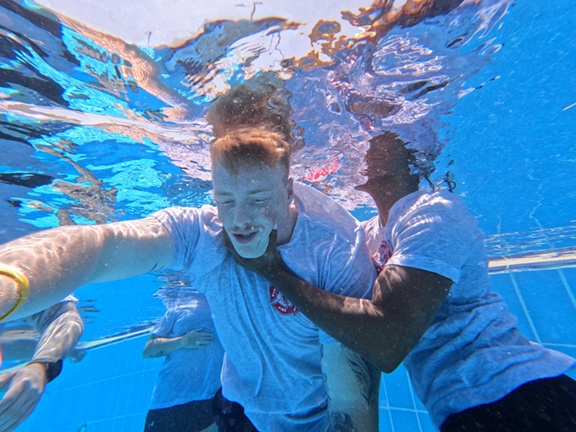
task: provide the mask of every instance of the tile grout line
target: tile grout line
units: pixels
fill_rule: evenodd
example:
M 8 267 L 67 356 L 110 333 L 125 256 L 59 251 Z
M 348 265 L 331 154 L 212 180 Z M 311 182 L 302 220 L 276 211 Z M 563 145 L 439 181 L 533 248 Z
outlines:
M 536 342 L 543 344 L 532 319 L 529 313 L 521 293 L 518 286 L 516 279 L 513 273 L 509 273 L 510 278 L 516 294 L 530 326 L 536 339 Z
M 417 413 L 417 409 L 415 397 L 412 385 L 411 384 L 409 375 L 407 371 L 405 370 L 404 372 L 408 381 L 408 385 L 410 392 L 414 409 L 415 414 L 416 412 L 416 416 L 418 427 L 420 432 L 423 432 L 422 427 L 420 420 L 420 416 Z
M 382 385 L 384 389 L 384 393 L 388 407 L 386 409 L 390 423 L 392 431 L 393 432 L 395 432 L 394 424 L 393 419 L 391 413 L 390 404 L 390 400 L 388 396 L 387 388 L 385 380 L 382 380 Z
M 561 269 L 557 269 L 558 274 L 567 293 L 567 294 L 571 301 L 574 308 L 575 310 L 576 308 L 576 299 L 566 278 L 563 271 Z
M 61 389 L 56 390 L 56 392 L 67 391 L 72 389 L 76 389 L 88 386 L 91 386 L 95 384 L 105 383 L 108 381 L 112 381 L 136 375 L 150 372 L 155 370 L 156 368 L 148 369 L 147 369 L 118 375 L 99 379 L 92 381 L 88 381 L 72 386 Z
M 139 417 L 143 414 L 141 413 L 134 413 L 134 414 L 118 416 L 111 416 L 96 420 L 93 420 L 85 422 L 88 426 L 101 424 L 107 422 L 114 422 L 120 420 L 118 419 L 123 419 L 132 417 L 133 418 Z M 46 431 L 47 432 L 59 432 L 61 431 L 61 427 L 57 427 L 59 428 L 53 428 Z M 74 424 L 69 427 L 72 427 L 76 425 L 76 423 L 75 422 Z
M 418 409 L 413 409 L 398 407 L 392 407 L 388 409 L 391 411 L 395 411 L 408 412 L 418 414 L 429 414 L 426 410 Z
M 576 344 L 562 343 L 550 343 L 547 342 L 542 344 L 550 347 L 565 348 L 576 348 Z

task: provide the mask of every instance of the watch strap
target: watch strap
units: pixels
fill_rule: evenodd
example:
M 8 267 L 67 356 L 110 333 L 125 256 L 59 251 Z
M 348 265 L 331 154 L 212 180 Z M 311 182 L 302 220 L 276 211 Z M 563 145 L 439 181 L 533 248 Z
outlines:
M 50 358 L 38 358 L 31 361 L 26 364 L 32 364 L 36 363 L 42 365 L 45 371 L 46 383 L 52 382 L 55 378 L 59 376 L 62 370 L 63 364 L 62 359 Z

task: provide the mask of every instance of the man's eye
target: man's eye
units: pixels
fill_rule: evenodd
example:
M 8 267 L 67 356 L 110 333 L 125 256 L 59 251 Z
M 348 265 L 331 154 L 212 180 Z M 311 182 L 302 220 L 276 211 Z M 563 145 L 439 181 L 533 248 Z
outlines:
M 256 199 L 252 200 L 253 203 L 257 205 L 262 205 L 268 202 L 268 199 L 263 198 L 261 199 Z
M 217 205 L 225 206 L 229 206 L 234 204 L 234 201 L 230 200 L 221 200 L 217 199 L 215 200 Z

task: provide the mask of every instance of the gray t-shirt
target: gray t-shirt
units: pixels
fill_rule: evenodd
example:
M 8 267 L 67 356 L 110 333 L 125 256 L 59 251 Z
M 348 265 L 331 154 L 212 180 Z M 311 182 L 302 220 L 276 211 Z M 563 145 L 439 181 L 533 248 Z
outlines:
M 248 416 L 259 430 L 306 431 L 322 430 L 326 422 L 327 396 L 321 369 L 321 345 L 336 342 L 323 332 L 301 313 L 265 279 L 238 265 L 223 243 L 222 228 L 215 207 L 206 205 L 201 208 L 172 208 L 158 212 L 154 216 L 159 219 L 170 233 L 175 246 L 175 256 L 172 268 L 187 271 L 193 287 L 205 294 L 213 314 L 217 332 L 226 353 L 222 373 L 222 384 L 224 396 L 243 405 Z M 298 219 L 290 241 L 278 248 L 286 264 L 299 276 L 321 289 L 352 297 L 370 297 L 376 275 L 365 242 L 364 233 L 354 218 L 345 216 L 346 211 L 335 209 L 329 198 L 311 188 L 298 185 L 295 189 L 295 205 L 298 212 Z
M 381 229 L 377 217 L 365 222 L 367 242 L 372 253 L 383 260 L 382 264 L 406 266 L 433 272 L 448 278 L 454 282 L 449 295 L 430 327 L 404 362 L 416 393 L 429 412 L 434 424 L 439 427 L 448 415 L 482 404 L 494 402 L 521 385 L 532 380 L 560 375 L 575 365 L 575 360 L 564 354 L 550 350 L 528 340 L 517 328 L 517 321 L 500 297 L 491 290 L 491 284 L 487 269 L 487 259 L 483 243 L 484 237 L 475 220 L 458 197 L 446 191 L 432 193 L 416 192 L 401 199 L 392 207 L 387 225 Z
M 212 320 L 211 312 L 206 300 L 202 294 L 196 294 L 190 299 L 188 304 L 169 309 L 154 328 L 151 334 L 164 338 L 174 338 L 185 334 L 194 329 L 200 328 L 213 334 L 215 338 L 210 345 L 203 349 L 179 349 L 167 355 L 159 373 L 150 404 L 150 409 L 162 409 L 184 404 L 193 401 L 207 400 L 212 398 L 220 387 L 220 373 L 223 361 L 224 351 L 217 336 Z

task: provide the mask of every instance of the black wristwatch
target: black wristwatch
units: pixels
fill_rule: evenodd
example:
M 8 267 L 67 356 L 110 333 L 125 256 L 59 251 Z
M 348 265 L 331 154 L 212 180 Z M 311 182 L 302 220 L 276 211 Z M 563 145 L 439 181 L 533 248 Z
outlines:
M 32 364 L 36 363 L 42 365 L 45 371 L 46 380 L 46 384 L 52 381 L 59 376 L 62 370 L 63 364 L 62 359 L 48 358 L 39 358 L 31 361 L 26 364 Z

